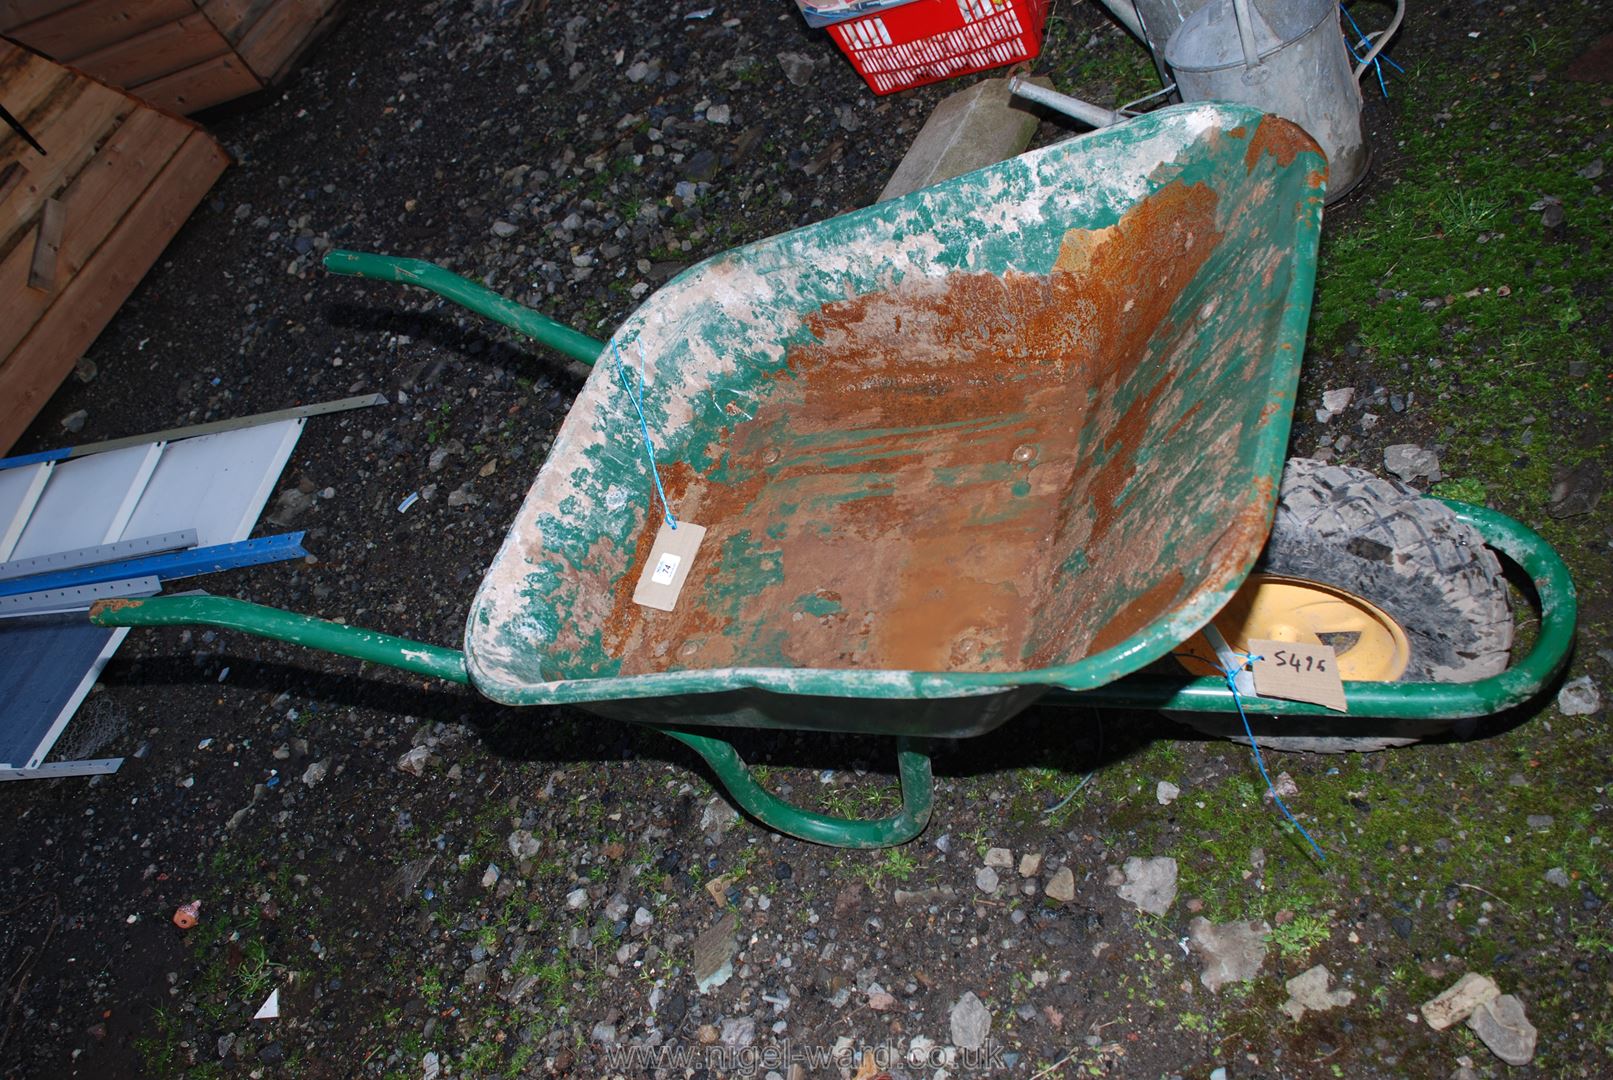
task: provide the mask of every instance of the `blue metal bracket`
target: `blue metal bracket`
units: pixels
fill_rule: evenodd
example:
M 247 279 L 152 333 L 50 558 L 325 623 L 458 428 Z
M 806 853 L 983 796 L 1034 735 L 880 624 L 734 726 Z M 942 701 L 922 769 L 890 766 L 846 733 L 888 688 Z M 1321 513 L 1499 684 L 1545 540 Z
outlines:
M 59 571 L 0 581 L 0 596 L 72 587 L 125 578 L 155 576 L 163 581 L 302 557 L 308 554 L 301 544 L 305 532 L 269 535 L 248 540 Z
M 0 458 L 0 470 L 21 467 L 38 463 L 59 461 L 64 460 L 72 456 L 72 448 L 62 448 L 4 458 Z

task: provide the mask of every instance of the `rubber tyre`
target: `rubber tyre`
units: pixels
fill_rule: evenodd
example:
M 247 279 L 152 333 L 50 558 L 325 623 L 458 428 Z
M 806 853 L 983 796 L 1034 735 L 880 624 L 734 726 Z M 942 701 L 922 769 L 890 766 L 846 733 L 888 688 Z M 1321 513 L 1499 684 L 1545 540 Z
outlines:
M 1499 674 L 1508 664 L 1514 624 L 1500 563 L 1475 531 L 1440 502 L 1426 498 L 1406 485 L 1351 467 L 1295 457 L 1286 463 L 1273 530 L 1255 570 L 1309 580 L 1341 588 L 1371 601 L 1397 621 L 1409 640 L 1411 658 L 1401 681 L 1468 682 Z M 1375 751 L 1451 731 L 1452 720 L 1392 720 L 1342 717 L 1251 718 L 1259 745 L 1273 749 L 1327 753 Z M 1189 722 L 1200 729 L 1246 741 L 1239 718 L 1198 714 Z

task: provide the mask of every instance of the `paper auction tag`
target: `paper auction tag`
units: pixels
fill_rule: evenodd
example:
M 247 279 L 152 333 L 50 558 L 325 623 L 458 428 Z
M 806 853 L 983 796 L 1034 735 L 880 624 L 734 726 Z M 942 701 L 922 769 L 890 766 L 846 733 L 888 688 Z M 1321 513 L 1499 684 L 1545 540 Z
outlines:
M 705 527 L 688 521 L 679 521 L 675 530 L 663 520 L 652 546 L 650 554 L 637 583 L 633 599 L 636 604 L 664 611 L 673 610 L 688 576 L 693 560 L 706 532 Z
M 1340 712 L 1347 711 L 1342 682 L 1337 666 L 1335 650 L 1331 646 L 1266 640 L 1251 640 L 1248 644 L 1250 656 L 1260 657 L 1252 663 L 1256 692 L 1263 696 L 1315 703 Z

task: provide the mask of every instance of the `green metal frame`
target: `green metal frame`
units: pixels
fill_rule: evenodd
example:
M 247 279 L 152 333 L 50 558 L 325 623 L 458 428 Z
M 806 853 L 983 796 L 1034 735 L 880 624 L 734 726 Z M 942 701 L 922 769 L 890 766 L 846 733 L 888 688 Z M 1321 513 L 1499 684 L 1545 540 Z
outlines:
M 1470 683 L 1388 682 L 1345 682 L 1344 687 L 1349 716 L 1388 719 L 1459 719 L 1488 715 L 1527 703 L 1556 678 L 1568 663 L 1577 619 L 1577 595 L 1567 568 L 1553 548 L 1537 533 L 1496 510 L 1441 499 L 1460 519 L 1477 530 L 1487 545 L 1505 555 L 1528 574 L 1536 590 L 1541 607 L 1541 628 L 1527 656 L 1498 675 Z M 1226 713 L 1237 711 L 1231 692 L 1222 678 L 1202 678 L 1185 681 L 1165 676 L 1139 674 L 1081 693 L 1053 692 L 1045 701 L 1095 706 Z M 1252 715 L 1340 716 L 1323 706 L 1277 699 L 1246 696 L 1241 699 L 1245 713 Z
M 696 751 L 712 769 L 722 787 L 756 820 L 779 832 L 816 843 L 845 848 L 868 849 L 899 845 L 919 835 L 928 823 L 933 805 L 933 778 L 930 757 L 917 748 L 917 741 L 902 736 L 897 739 L 898 772 L 903 798 L 902 809 L 894 815 L 876 819 L 850 819 L 804 810 L 774 796 L 759 784 L 730 742 L 717 737 L 657 726 L 660 731 Z
M 1349 716 L 1376 718 L 1449 719 L 1486 715 L 1529 702 L 1564 669 L 1572 645 L 1578 608 L 1574 587 L 1563 560 L 1539 534 L 1497 511 L 1449 501 L 1456 514 L 1528 574 L 1540 600 L 1541 628 L 1528 655 L 1503 673 L 1474 683 L 1347 683 Z M 461 684 L 468 684 L 463 652 L 228 598 L 180 596 L 103 602 L 91 610 L 91 622 L 104 626 L 212 625 L 339 654 Z M 842 847 L 871 848 L 901 844 L 918 835 L 928 822 L 934 800 L 930 759 L 910 737 L 898 738 L 898 770 L 903 796 L 903 810 L 887 818 L 859 820 L 821 814 L 791 805 L 760 786 L 733 746 L 722 737 L 651 725 L 694 750 L 706 761 L 719 783 L 748 814 L 771 829 L 809 841 Z M 1044 702 L 1138 709 L 1231 712 L 1236 708 L 1224 681 L 1212 678 L 1189 680 L 1135 673 L 1108 685 L 1077 693 L 1053 690 Z M 1243 700 L 1244 710 L 1252 715 L 1338 715 L 1313 704 L 1252 697 Z
M 425 260 L 377 255 L 343 250 L 331 250 L 324 258 L 323 263 L 328 272 L 413 285 L 428 289 L 474 312 L 481 314 L 584 364 L 592 365 L 604 347 L 603 343 L 469 280 Z
M 89 612 L 90 622 L 103 626 L 151 627 L 169 625 L 206 625 L 235 630 L 403 670 L 468 686 L 464 652 L 227 597 L 189 595 L 156 597 L 143 600 L 110 600 L 97 603 Z
M 932 811 L 933 780 L 922 737 L 984 731 L 1040 694 L 1044 702 L 1196 712 L 1233 712 L 1237 706 L 1223 680 L 1151 675 L 1135 671 L 1205 622 L 1237 586 L 1231 577 L 1171 618 L 1157 621 L 1119 644 L 1076 663 L 1019 672 L 890 672 L 772 668 L 677 671 L 627 677 L 600 676 L 561 678 L 543 672 L 513 687 L 472 675 L 463 652 L 226 598 L 172 597 L 102 602 L 91 611 L 91 621 L 104 626 L 213 624 L 476 687 L 482 694 L 514 704 L 583 704 L 652 726 L 698 753 L 733 799 L 755 819 L 780 832 L 832 846 L 871 848 L 903 843 L 922 832 Z M 885 818 L 855 821 L 792 806 L 760 786 L 733 746 L 719 736 L 690 732 L 700 706 L 722 703 L 702 715 L 718 725 L 762 717 L 762 710 L 722 700 L 755 692 L 800 705 L 771 724 L 811 729 L 822 713 L 832 713 L 820 728 L 897 735 L 902 810 Z M 1452 503 L 1457 515 L 1532 577 L 1541 605 L 1541 630 L 1528 655 L 1501 675 L 1469 684 L 1349 683 L 1345 693 L 1352 718 L 1454 719 L 1488 714 L 1528 702 L 1563 670 L 1572 644 L 1577 602 L 1566 567 L 1547 543 L 1530 529 L 1495 511 Z M 1002 196 L 985 188 L 999 182 L 1055 206 L 1073 190 L 1065 173 L 1042 174 L 1049 151 L 894 203 L 898 224 L 877 215 L 847 215 L 813 233 L 816 243 L 857 251 L 862 240 L 925 223 L 955 262 L 966 254 L 978 198 Z M 1279 473 L 1312 287 L 1319 203 L 1307 198 L 1290 208 L 1307 253 L 1283 285 L 1281 335 L 1266 363 L 1264 392 L 1242 391 L 1263 433 L 1251 450 L 1254 477 Z M 589 365 L 599 357 L 604 344 L 426 261 L 333 251 L 324 260 L 331 272 L 421 286 Z M 1109 146 L 1113 162 L 1128 161 L 1137 139 L 1194 112 L 1163 110 L 1144 124 L 1089 137 L 1083 147 Z M 728 268 L 806 260 L 816 250 L 788 237 L 724 256 Z M 1054 237 L 994 236 L 986 244 L 986 264 L 1020 267 L 1034 238 L 1044 263 L 1052 259 Z M 1111 225 L 1123 208 L 1118 195 L 1082 171 L 1096 206 L 1083 228 Z M 1242 704 L 1250 715 L 1337 715 L 1314 705 L 1253 697 Z M 823 303 L 848 287 L 850 269 L 804 288 Z M 597 523 L 566 520 L 573 539 L 599 540 Z M 989 717 L 974 728 L 954 726 L 947 710 Z M 943 229 L 934 214 L 951 205 L 957 221 Z M 885 702 L 842 718 L 858 698 Z M 1254 127 L 1241 125 L 1223 138 L 1247 138 Z M 672 284 L 688 291 L 693 270 Z M 1221 150 L 1245 161 L 1233 141 Z M 859 286 L 866 293 L 881 284 L 872 277 Z M 1245 109 L 1249 126 L 1267 122 Z

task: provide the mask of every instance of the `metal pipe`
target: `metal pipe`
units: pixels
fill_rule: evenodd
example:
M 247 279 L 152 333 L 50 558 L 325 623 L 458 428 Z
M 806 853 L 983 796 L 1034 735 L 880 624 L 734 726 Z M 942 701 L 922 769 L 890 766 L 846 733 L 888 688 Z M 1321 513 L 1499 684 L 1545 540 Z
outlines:
M 1515 562 L 1532 579 L 1541 608 L 1541 625 L 1528 656 L 1500 674 L 1472 683 L 1408 683 L 1350 682 L 1345 689 L 1350 715 L 1375 718 L 1452 719 L 1486 715 L 1527 703 L 1554 681 L 1567 664 L 1575 633 L 1577 606 L 1574 584 L 1560 556 L 1534 531 L 1495 510 L 1447 501 L 1460 520 L 1474 527 L 1489 545 Z M 206 595 L 104 600 L 91 607 L 88 620 L 99 626 L 213 625 L 344 655 L 458 683 L 470 682 L 462 652 L 232 599 Z M 1041 699 L 1042 703 L 1184 711 L 1234 712 L 1237 707 L 1223 678 L 1195 679 L 1139 673 L 1074 693 L 1055 688 Z M 546 702 L 591 702 L 623 697 L 614 684 L 604 693 L 594 692 L 584 679 L 547 684 Z M 1268 698 L 1247 698 L 1241 703 L 1248 714 L 1338 715 L 1319 705 Z M 1046 682 L 1043 672 L 1019 674 L 1021 682 Z M 918 770 L 919 760 L 903 760 L 904 790 L 909 769 Z M 683 733 L 673 736 L 706 753 Z M 915 803 L 913 824 L 922 829 Z M 997 680 L 982 677 L 981 686 Z
M 771 829 L 811 842 L 844 848 L 867 849 L 899 845 L 917 836 L 927 825 L 933 806 L 933 779 L 930 759 L 915 740 L 898 736 L 898 773 L 902 794 L 902 808 L 893 815 L 875 819 L 852 819 L 823 814 L 787 803 L 762 787 L 730 742 L 716 737 L 660 726 L 662 732 L 689 747 L 704 759 L 722 786 L 746 812 Z
M 1069 116 L 1093 127 L 1099 128 L 1114 125 L 1124 119 L 1119 113 L 1035 84 L 1017 74 L 1010 80 L 1009 87 L 1011 94 L 1022 97 Z
M 339 250 L 327 252 L 323 262 L 325 269 L 334 273 L 415 285 L 432 291 L 475 313 L 483 315 L 584 364 L 592 365 L 604 348 L 605 344 L 502 296 L 494 291 L 427 261 Z
M 210 596 L 164 596 L 147 599 L 120 599 L 100 601 L 91 607 L 88 621 L 101 626 L 205 625 L 227 628 L 463 684 L 469 683 L 463 652 L 230 598 Z

